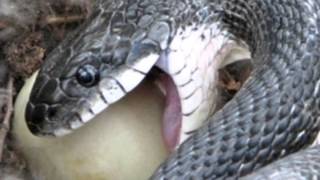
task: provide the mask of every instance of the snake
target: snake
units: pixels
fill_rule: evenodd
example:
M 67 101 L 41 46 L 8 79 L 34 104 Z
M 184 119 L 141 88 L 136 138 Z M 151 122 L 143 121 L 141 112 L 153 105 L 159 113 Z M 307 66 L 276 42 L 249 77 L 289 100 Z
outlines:
M 97 0 L 90 17 L 58 46 L 48 54 L 32 90 L 25 114 L 27 125 L 32 133 L 39 136 L 62 136 L 72 132 L 84 125 L 109 106 L 125 96 L 152 73 L 166 97 L 166 106 L 164 111 L 163 134 L 166 143 L 172 154 L 154 173 L 150 179 L 260 179 L 293 177 L 299 179 L 319 178 L 319 159 L 320 147 L 307 148 L 317 136 L 320 126 L 320 59 L 319 45 L 320 41 L 320 2 L 315 0 L 156 0 Z M 249 50 L 253 67 L 253 71 L 236 95 L 221 109 L 214 113 L 214 104 L 217 94 L 213 85 L 217 80 L 216 70 L 224 63 L 223 59 L 233 50 L 240 47 Z

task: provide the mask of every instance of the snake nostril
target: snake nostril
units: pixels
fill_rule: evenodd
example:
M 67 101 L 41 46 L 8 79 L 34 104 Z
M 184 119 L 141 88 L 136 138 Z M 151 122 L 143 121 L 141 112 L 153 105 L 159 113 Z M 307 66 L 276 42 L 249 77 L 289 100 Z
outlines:
M 33 110 L 32 115 L 32 119 L 31 121 L 35 124 L 39 124 L 40 126 L 41 122 L 42 124 L 46 116 L 48 107 L 46 106 L 48 105 L 41 104 L 40 105 L 36 105 Z
M 49 119 L 55 116 L 56 116 L 57 112 L 57 108 L 55 107 L 49 107 L 48 110 L 47 114 Z

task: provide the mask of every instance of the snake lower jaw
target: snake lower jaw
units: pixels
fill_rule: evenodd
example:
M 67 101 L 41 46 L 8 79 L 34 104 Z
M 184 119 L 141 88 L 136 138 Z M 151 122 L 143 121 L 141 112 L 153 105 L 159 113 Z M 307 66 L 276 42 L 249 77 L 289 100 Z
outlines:
M 182 119 L 181 103 L 177 88 L 174 83 L 171 77 L 165 73 L 161 73 L 156 81 L 156 83 L 163 94 L 165 98 L 165 105 L 162 120 L 162 134 L 164 142 L 166 146 L 169 151 L 174 151 L 176 147 L 178 147 L 180 140 L 181 131 Z

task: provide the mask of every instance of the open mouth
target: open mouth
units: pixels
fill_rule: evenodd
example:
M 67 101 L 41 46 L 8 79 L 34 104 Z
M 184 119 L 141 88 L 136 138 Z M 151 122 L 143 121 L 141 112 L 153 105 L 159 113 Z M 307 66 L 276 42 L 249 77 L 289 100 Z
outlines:
M 245 59 L 249 60 L 251 56 L 246 45 L 241 42 L 234 41 L 227 35 L 223 35 L 219 27 L 211 26 L 210 27 L 204 26 L 195 29 L 191 26 L 186 29 L 182 29 L 178 30 L 177 34 L 173 39 L 167 51 L 163 52 L 152 71 L 157 68 L 160 69 L 160 75 L 156 74 L 157 84 L 165 96 L 165 106 L 163 115 L 162 130 L 164 141 L 167 147 L 170 151 L 174 150 L 188 138 L 210 118 L 225 102 L 220 94 L 229 87 L 220 83 L 226 79 L 219 70 L 222 69 L 228 65 Z M 223 87 L 219 89 L 219 84 Z
M 203 125 L 201 124 L 208 119 L 204 119 L 203 116 L 196 116 L 183 122 L 182 102 L 183 103 L 179 94 L 179 87 L 175 84 L 174 79 L 170 75 L 156 67 L 151 70 L 151 74 L 147 77 L 152 77 L 157 86 L 160 90 L 164 96 L 165 100 L 165 106 L 163 111 L 162 124 L 162 132 L 164 143 L 169 151 L 174 151 L 186 139 L 180 139 L 185 135 L 190 136 L 195 131 L 186 132 L 188 133 L 183 132 L 183 123 L 189 124 L 195 130 L 199 128 L 198 124 Z M 216 73 L 218 78 L 212 86 L 211 88 L 216 90 L 218 92 L 211 100 L 215 102 L 211 104 L 205 104 L 202 106 L 211 106 L 207 109 L 213 109 L 211 113 L 215 112 L 219 109 L 233 97 L 240 88 L 245 81 L 249 76 L 252 69 L 252 65 L 249 59 L 241 59 L 233 60 L 233 63 L 222 67 L 219 66 L 214 73 Z M 196 121 L 199 123 L 189 122 L 191 121 Z

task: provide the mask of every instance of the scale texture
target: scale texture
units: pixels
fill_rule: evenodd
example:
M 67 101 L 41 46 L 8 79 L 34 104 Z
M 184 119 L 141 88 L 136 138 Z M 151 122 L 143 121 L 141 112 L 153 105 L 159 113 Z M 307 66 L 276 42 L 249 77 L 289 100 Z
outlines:
M 275 180 L 283 180 L 287 179 L 294 180 L 311 180 L 309 179 L 315 180 L 320 179 L 320 170 L 319 172 L 320 164 L 320 146 L 312 148 L 290 155 L 282 159 L 277 161 L 272 164 L 260 169 L 256 172 L 240 179 L 245 180 L 266 180 L 270 179 Z

